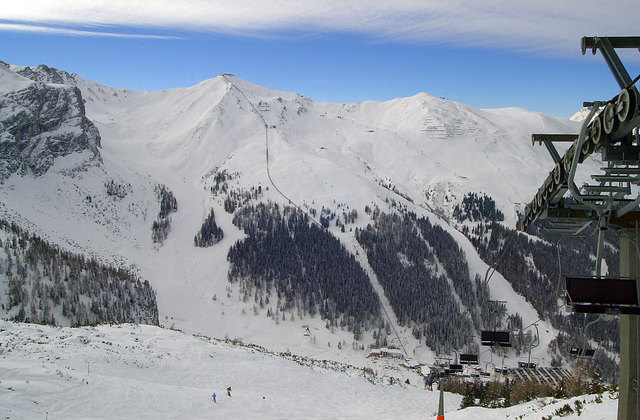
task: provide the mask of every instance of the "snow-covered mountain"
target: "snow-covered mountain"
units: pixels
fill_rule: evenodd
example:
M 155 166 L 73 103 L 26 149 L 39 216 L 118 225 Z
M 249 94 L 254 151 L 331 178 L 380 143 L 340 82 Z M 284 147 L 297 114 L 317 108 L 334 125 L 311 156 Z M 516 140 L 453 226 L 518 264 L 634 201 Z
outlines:
M 484 277 L 489 267 L 468 234 L 479 222 L 455 218 L 456 209 L 470 193 L 490 197 L 503 217 L 499 224 L 513 228 L 518 216 L 554 165 L 545 148 L 531 144 L 531 133 L 577 133 L 580 124 L 517 108 L 482 110 L 422 93 L 386 102 L 346 104 L 320 103 L 294 93 L 280 92 L 225 74 L 191 87 L 145 93 L 107 87 L 46 66 L 31 68 L 0 64 L 0 162 L 6 170 L 0 186 L 0 216 L 63 250 L 132 272 L 156 290 L 160 325 L 215 337 L 227 337 L 315 357 L 365 363 L 366 349 L 384 331 L 385 338 L 417 361 L 431 362 L 437 352 L 458 350 L 480 339 L 452 340 L 437 348 L 424 342 L 434 313 L 472 335 L 491 326 L 486 310 L 489 300 L 505 301 L 505 317 L 519 315 L 521 328 L 537 321 L 541 344 L 531 353 L 541 364 L 549 364 L 555 354 L 547 349 L 559 330 L 514 288 L 513 281 L 496 272 L 483 289 L 474 279 Z M 390 291 L 398 284 L 374 256 L 381 249 L 364 241 L 362 231 L 389 241 L 399 228 L 385 228 L 383 221 L 395 214 L 422 254 L 400 249 L 406 241 L 397 236 L 394 262 L 407 278 L 426 278 L 450 296 L 446 300 L 432 299 L 433 307 L 424 313 L 400 311 L 407 303 Z M 29 91 L 34 98 L 53 96 L 62 112 L 43 115 L 43 109 L 56 109 L 51 102 L 26 101 Z M 256 252 L 264 251 L 261 269 L 282 260 L 282 268 L 265 270 L 256 278 Z M 312 290 L 296 278 L 335 280 Z M 376 299 L 372 309 L 349 312 L 352 307 L 367 307 L 362 295 Z M 195 235 L 214 237 L 208 246 L 194 246 Z M 0 274 L 0 287 L 8 287 L 9 270 Z M 70 319 L 58 313 L 57 324 L 70 325 Z M 13 145 L 19 140 L 32 142 L 20 150 Z M 278 227 L 288 232 L 288 239 L 274 234 Z M 352 293 L 338 287 L 353 280 Z M 513 364 L 520 356 L 512 352 L 505 355 Z M 456 251 L 438 248 L 445 241 Z M 267 251 L 269 242 L 279 251 Z

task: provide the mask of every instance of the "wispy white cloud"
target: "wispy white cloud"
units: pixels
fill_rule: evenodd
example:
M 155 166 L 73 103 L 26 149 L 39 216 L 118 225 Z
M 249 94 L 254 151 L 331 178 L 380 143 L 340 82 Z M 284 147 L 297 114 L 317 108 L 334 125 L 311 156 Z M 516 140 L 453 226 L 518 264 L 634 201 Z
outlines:
M 124 33 L 99 31 L 85 30 L 81 30 L 64 27 L 47 26 L 18 23 L 6 23 L 0 22 L 0 31 L 25 32 L 40 33 L 60 35 L 85 36 L 111 37 L 126 38 L 166 39 L 175 39 L 180 37 L 170 36 L 146 34 Z
M 88 25 L 113 25 L 129 27 L 163 28 L 246 34 L 256 36 L 267 35 L 276 31 L 341 32 L 362 33 L 382 39 L 400 40 L 428 43 L 446 43 L 463 46 L 489 46 L 554 54 L 576 53 L 579 49 L 579 39 L 585 35 L 634 35 L 637 31 L 637 18 L 640 14 L 640 3 L 636 0 L 618 0 L 613 4 L 599 0 L 566 1 L 550 0 L 485 0 L 479 1 L 457 0 L 395 0 L 391 3 L 377 0 L 181 0 L 57 0 L 21 0 L 5 3 L 0 10 L 0 20 L 28 23 L 38 28 L 53 28 L 57 31 L 64 31 L 59 26 Z M 95 32 L 103 35 L 111 32 Z M 72 28 L 69 33 L 76 34 Z

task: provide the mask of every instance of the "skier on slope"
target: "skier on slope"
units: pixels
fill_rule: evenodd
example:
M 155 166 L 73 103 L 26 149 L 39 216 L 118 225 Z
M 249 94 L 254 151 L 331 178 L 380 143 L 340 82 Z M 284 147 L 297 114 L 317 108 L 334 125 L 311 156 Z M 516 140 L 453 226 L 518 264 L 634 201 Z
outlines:
M 227 389 L 227 393 L 230 398 L 231 396 L 231 387 L 228 387 Z
M 216 395 L 214 392 L 212 395 L 213 402 L 216 403 Z

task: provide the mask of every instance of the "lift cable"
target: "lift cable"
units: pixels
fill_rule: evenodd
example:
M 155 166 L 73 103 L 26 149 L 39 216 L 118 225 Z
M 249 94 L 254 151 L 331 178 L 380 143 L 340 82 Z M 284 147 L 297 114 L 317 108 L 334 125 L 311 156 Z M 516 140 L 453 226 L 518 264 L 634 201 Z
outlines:
M 630 88 L 639 80 L 640 80 L 640 74 L 630 82 L 625 88 L 625 89 L 629 89 Z
M 241 89 L 228 78 L 224 73 L 222 77 L 234 88 L 239 92 L 262 121 L 265 129 L 265 145 L 266 167 L 266 172 L 270 183 L 279 194 L 293 206 L 305 214 L 315 224 L 322 229 L 325 230 L 323 226 L 306 212 L 302 207 L 298 205 L 278 188 L 276 184 L 273 180 L 270 173 L 269 156 L 269 128 L 265 119 Z
M 504 245 L 501 253 L 497 261 L 493 264 L 489 264 L 489 265 L 485 274 L 485 278 L 483 282 L 483 286 L 486 286 L 497 269 L 505 256 L 507 251 L 513 239 L 517 236 L 518 232 L 515 228 L 507 240 Z M 491 271 L 491 274 L 488 273 Z

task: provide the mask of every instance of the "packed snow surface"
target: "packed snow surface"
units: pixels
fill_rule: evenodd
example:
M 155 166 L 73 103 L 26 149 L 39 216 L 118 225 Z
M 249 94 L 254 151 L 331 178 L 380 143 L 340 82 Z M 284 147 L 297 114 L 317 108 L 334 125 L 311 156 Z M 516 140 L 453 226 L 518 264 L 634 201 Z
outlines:
M 425 390 L 421 383 L 389 383 L 389 378 L 371 375 L 358 368 L 347 365 L 273 353 L 265 350 L 151 326 L 129 324 L 80 328 L 60 328 L 0 321 L 0 416 L 4 419 L 205 419 L 433 419 L 437 413 L 439 392 Z M 566 400 L 543 399 L 504 409 L 469 408 L 458 411 L 462 396 L 445 393 L 446 419 L 471 419 L 504 418 L 537 419 L 553 413 L 565 404 L 575 407 L 576 399 L 583 403 L 582 416 L 575 414 L 562 418 L 569 419 L 615 419 L 617 402 L 605 393 L 598 404 L 596 396 L 589 395 Z M 225 391 L 231 386 L 231 398 Z M 211 399 L 216 392 L 216 403 Z
M 387 378 L 378 378 L 346 365 L 301 359 L 300 363 L 265 351 L 150 326 L 139 325 L 101 326 L 94 328 L 59 328 L 0 322 L 0 414 L 3 419 L 45 418 L 47 414 L 49 419 L 137 419 L 170 418 L 194 419 L 207 418 L 241 419 L 420 418 L 432 418 L 438 407 L 438 393 L 426 391 L 422 387 L 403 384 L 389 385 Z M 447 395 L 447 410 L 453 410 L 460 405 L 461 396 Z M 232 388 L 231 397 L 226 394 L 227 386 Z M 211 398 L 216 393 L 216 404 Z

